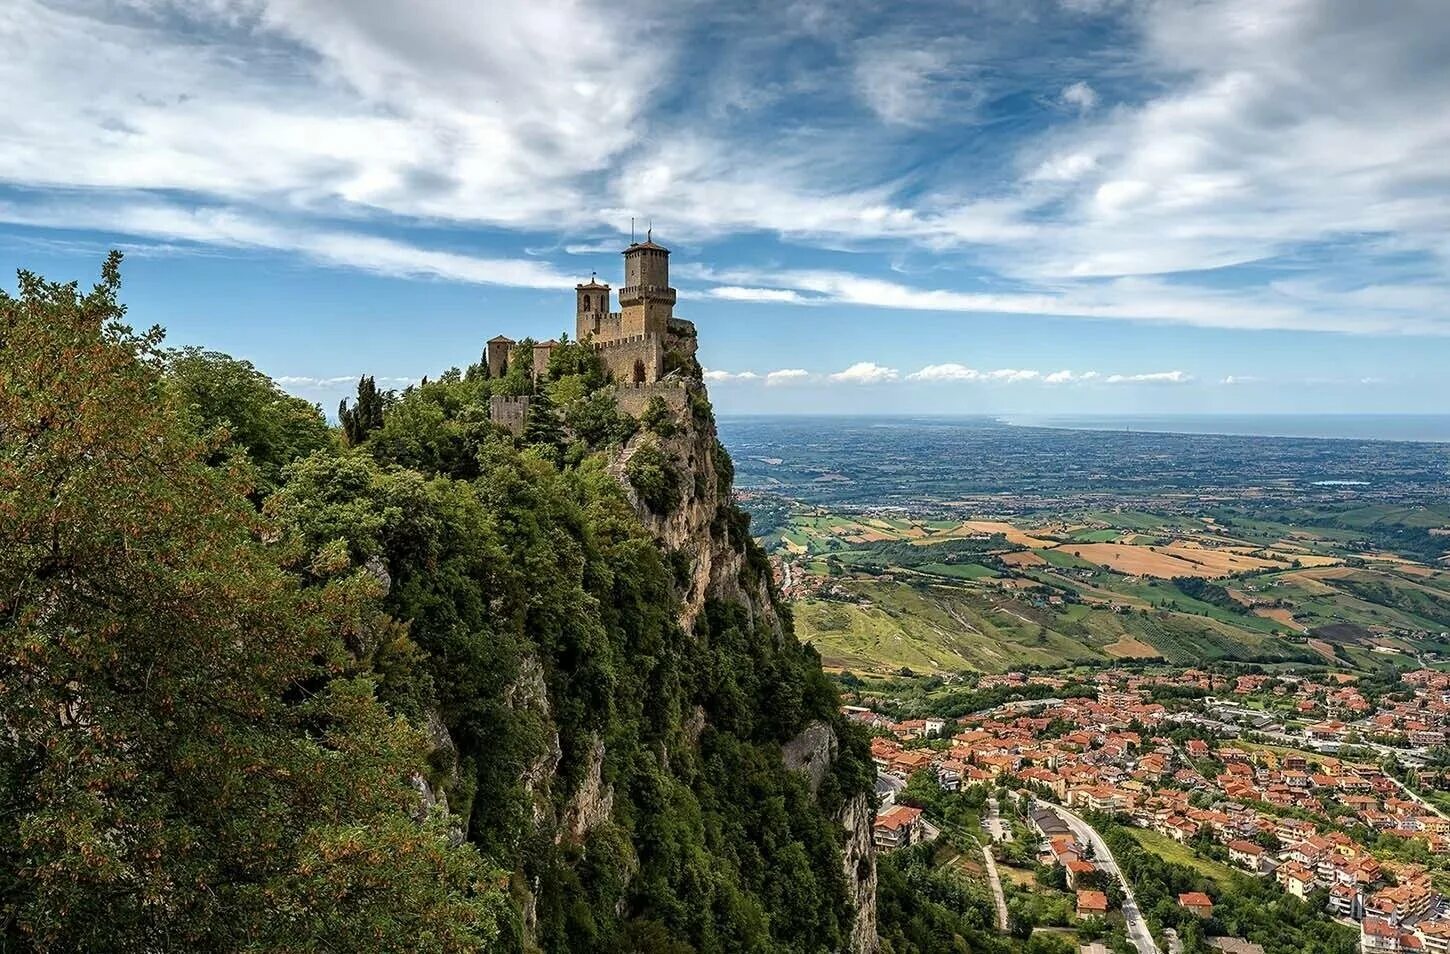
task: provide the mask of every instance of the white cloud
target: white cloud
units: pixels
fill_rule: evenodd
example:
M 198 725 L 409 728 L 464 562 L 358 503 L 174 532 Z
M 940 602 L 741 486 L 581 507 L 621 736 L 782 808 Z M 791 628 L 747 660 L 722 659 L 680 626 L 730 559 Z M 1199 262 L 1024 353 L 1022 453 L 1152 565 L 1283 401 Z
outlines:
M 933 115 L 938 106 L 930 94 L 933 77 L 948 65 L 945 57 L 938 49 L 906 49 L 883 45 L 874 37 L 855 64 L 855 81 L 858 94 L 870 109 L 884 122 L 905 125 L 915 124 Z
M 929 365 L 907 376 L 909 380 L 928 381 L 954 381 L 977 380 L 980 373 L 974 369 L 955 363 Z
M 1046 374 L 1043 379 L 1046 384 L 1054 384 L 1086 383 L 1096 380 L 1102 376 L 1098 372 L 1092 370 L 1080 372 L 1076 372 L 1066 369 Z
M 0 120 L 0 184 L 10 186 L 10 221 L 299 253 L 311 260 L 396 274 L 542 287 L 570 284 L 548 268 L 363 234 L 374 224 L 410 226 L 420 222 L 598 235 L 635 215 L 668 214 L 668 233 L 693 240 L 762 230 L 820 246 L 938 252 L 1012 280 L 1006 294 L 861 285 L 830 290 L 738 280 L 707 292 L 717 299 L 1177 321 L 1226 328 L 1443 333 L 1450 324 L 1450 171 L 1448 19 L 1439 3 L 1347 4 L 1329 0 L 1124 3 L 1070 0 L 1133 18 L 1122 33 L 1140 44 L 1117 49 L 1102 71 L 1135 93 L 1104 109 L 1093 83 L 1047 71 L 1044 90 L 1081 115 L 1024 137 L 984 171 L 965 154 L 919 134 L 928 121 L 961 132 L 986 81 L 961 64 L 991 55 L 1005 30 L 966 40 L 925 36 L 908 14 L 863 37 L 861 21 L 814 4 L 788 4 L 778 18 L 733 19 L 717 51 L 762 72 L 760 96 L 727 96 L 732 111 L 811 106 L 810 94 L 838 88 L 858 97 L 890 128 L 795 112 L 761 117 L 770 129 L 653 111 L 662 97 L 713 85 L 710 57 L 684 63 L 685 32 L 667 6 L 644 0 L 506 5 L 424 0 L 411 4 L 317 0 L 92 0 L 68 3 L 16 0 L 0 5 L 0 36 L 17 37 L 0 60 L 0 88 L 10 94 Z M 1192 273 L 1343 244 L 1355 251 L 1372 248 L 1440 263 L 1404 278 L 1356 253 L 1357 286 L 1313 290 L 1293 281 L 1229 291 Z M 748 55 L 784 20 L 840 53 L 839 68 L 775 57 L 766 72 Z M 152 213 L 102 214 L 88 207 L 130 204 Z M 596 254 L 604 244 L 564 245 L 565 254 Z M 1124 278 L 1173 273 L 1172 281 Z M 53 194 L 76 196 L 62 211 Z
M 1038 291 L 1004 292 L 967 292 L 948 289 L 924 289 L 898 282 L 841 272 L 804 270 L 772 272 L 729 270 L 716 273 L 701 270 L 700 277 L 721 282 L 794 290 L 803 293 L 799 301 L 772 299 L 788 303 L 835 304 L 905 310 L 995 314 L 1040 315 L 1161 322 L 1223 328 L 1315 330 L 1357 333 L 1396 333 L 1450 334 L 1450 315 L 1443 322 L 1422 311 L 1363 308 L 1352 314 L 1301 308 L 1303 302 L 1260 289 L 1203 289 L 1183 286 L 1151 278 L 1125 278 L 1082 285 L 1053 285 Z
M 908 375 L 907 380 L 930 382 L 963 382 L 1002 383 L 1040 382 L 1048 385 L 1102 383 L 1113 384 L 1156 383 L 1187 383 L 1193 380 L 1193 376 L 1181 370 L 1127 374 L 1118 373 L 1106 375 L 1093 370 L 1079 372 L 1066 369 L 1050 372 L 1031 369 L 1008 368 L 981 370 L 954 363 L 927 365 Z
M 807 302 L 796 290 L 782 289 L 757 288 L 734 286 L 715 286 L 706 291 L 709 297 L 733 301 L 756 302 L 769 302 L 798 304 Z
M 751 371 L 733 372 L 716 369 L 706 369 L 703 374 L 706 380 L 714 382 L 749 381 L 759 380 L 760 375 Z
M 186 208 L 154 202 L 111 201 L 98 196 L 86 202 L 64 200 L 22 204 L 0 200 L 0 221 L 18 224 L 100 230 L 234 248 L 283 250 L 300 254 L 319 264 L 362 269 L 395 276 L 440 278 L 464 282 L 567 290 L 576 279 L 559 273 L 546 263 L 527 259 L 498 259 L 423 248 L 402 242 L 354 232 L 313 230 L 302 226 L 288 226 L 221 208 Z
M 1192 375 L 1180 370 L 1142 373 L 1134 374 L 1110 374 L 1105 379 L 1108 384 L 1127 384 L 1138 383 L 1161 384 L 1178 384 L 1190 382 L 1194 379 Z
M 1090 111 L 1097 105 L 1099 97 L 1095 90 L 1086 82 L 1078 81 L 1064 88 L 1061 93 L 1061 98 L 1064 103 L 1074 107 L 1081 113 L 1086 113 Z
M 1239 385 L 1259 383 L 1263 381 L 1262 377 L 1246 375 L 1227 375 L 1222 379 L 1220 383 L 1227 386 L 1235 386 Z
M 304 394 L 317 391 L 332 392 L 342 388 L 352 388 L 364 374 L 355 374 L 326 377 L 291 375 L 282 375 L 273 379 L 277 385 L 292 393 Z M 385 389 L 400 389 L 418 383 L 422 378 L 413 376 L 374 376 L 375 383 Z
M 950 382 L 954 381 L 1015 383 L 1042 379 L 1043 375 L 1037 370 L 1007 368 L 987 370 L 979 370 L 956 363 L 947 363 L 926 366 L 907 376 L 909 380 L 929 382 Z
M 830 380 L 837 382 L 860 384 L 877 384 L 896 380 L 900 374 L 897 369 L 879 365 L 873 362 L 858 362 L 843 370 L 830 375 Z
M 39 186 L 172 190 L 287 207 L 323 209 L 342 204 L 445 219 L 518 223 L 591 208 L 577 177 L 599 170 L 638 139 L 646 97 L 664 77 L 657 44 L 636 42 L 649 23 L 646 13 L 586 4 L 461 5 L 443 0 L 416 0 L 405 12 L 388 3 L 335 3 L 324 0 L 220 0 L 204 4 L 136 2 L 120 7 L 14 0 L 0 8 L 0 34 L 25 35 L 0 61 L 0 86 L 12 93 L 0 130 L 10 147 L 0 151 L 0 180 Z
M 765 383 L 770 386 L 800 383 L 810 379 L 810 373 L 803 369 L 782 369 L 768 372 L 765 377 Z

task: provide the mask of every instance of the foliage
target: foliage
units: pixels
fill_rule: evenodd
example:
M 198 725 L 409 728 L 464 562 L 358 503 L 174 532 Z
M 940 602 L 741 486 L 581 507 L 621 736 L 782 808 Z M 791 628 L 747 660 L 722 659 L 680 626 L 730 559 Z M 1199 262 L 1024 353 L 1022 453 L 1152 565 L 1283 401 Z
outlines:
M 937 954 L 941 952 L 1004 954 L 1011 949 L 1007 942 L 991 934 L 992 901 L 970 890 L 959 878 L 933 867 L 931 844 L 920 844 L 878 857 L 878 917 L 879 933 L 889 954 Z
M 640 417 L 640 423 L 649 431 L 663 438 L 673 437 L 677 429 L 674 415 L 666 402 L 659 394 L 650 397 Z
M 220 465 L 222 458 L 240 452 L 257 468 L 259 489 L 264 496 L 278 485 L 284 465 L 312 453 L 333 448 L 334 437 L 318 407 L 284 392 L 248 362 L 193 347 L 166 352 L 164 382 L 193 419 L 192 427 L 200 434 L 223 430 L 227 442 L 212 461 Z
M 371 432 L 383 426 L 385 411 L 393 398 L 392 392 L 381 392 L 377 389 L 374 377 L 369 375 L 360 378 L 357 388 L 356 402 L 350 408 L 346 399 L 340 402 L 338 415 L 344 437 L 349 446 L 361 444 Z
M 1305 950 L 1333 954 L 1351 954 L 1358 949 L 1358 934 L 1334 923 L 1325 913 L 1323 900 L 1305 902 L 1283 893 L 1273 882 L 1239 876 L 1213 881 L 1192 868 L 1164 860 L 1143 847 L 1110 817 L 1095 815 L 1088 819 L 1102 835 L 1122 871 L 1132 883 L 1139 907 L 1154 931 L 1176 926 L 1189 953 L 1210 950 L 1201 942 L 1205 934 L 1240 936 L 1265 947 L 1266 954 L 1295 954 Z M 1213 914 L 1205 923 L 1176 904 L 1177 894 L 1202 890 L 1216 902 Z
M 644 504 L 652 511 L 659 514 L 669 514 L 679 505 L 682 494 L 682 484 L 679 471 L 673 460 L 652 440 L 637 446 L 625 469 L 626 476 Z
M 785 608 L 707 601 L 691 633 L 681 629 L 676 574 L 600 453 L 637 429 L 608 396 L 592 350 L 564 341 L 535 392 L 529 342 L 516 351 L 504 378 L 454 370 L 392 396 L 362 384 L 346 443 L 257 439 L 273 388 L 239 363 L 210 355 L 171 381 L 155 335 L 137 336 L 117 323 L 115 264 L 91 297 L 23 275 L 21 301 L 5 300 L 0 372 L 0 713 L 0 946 L 29 950 L 390 950 L 824 952 L 842 950 L 852 922 L 837 813 L 850 800 L 868 797 L 874 773 L 865 736 L 845 723 L 816 653 L 794 640 Z M 840 753 L 816 792 L 781 764 L 781 743 L 819 721 L 837 733 Z M 738 547 L 749 592 L 771 594 L 767 564 L 728 497 L 728 457 L 715 536 L 701 545 Z M 525 392 L 560 415 L 515 440 L 487 421 L 490 396 Z M 643 448 L 645 499 L 675 507 L 692 488 L 651 440 Z M 264 461 L 276 475 L 260 511 L 244 491 Z M 213 421 L 234 425 L 234 453 Z M 438 798 L 426 812 L 418 788 Z
M 212 467 L 217 447 L 194 436 L 198 412 L 184 401 L 192 385 L 163 383 L 159 331 L 137 335 L 121 322 L 118 255 L 112 255 L 90 294 L 21 272 L 19 297 L 0 299 L 0 656 L 0 911 L 0 947 L 19 950 L 157 951 L 265 949 L 454 951 L 488 944 L 508 917 L 498 883 L 471 847 L 452 847 L 442 816 L 424 817 L 410 777 L 422 763 L 426 740 L 376 702 L 372 678 L 347 650 L 344 636 L 362 644 L 394 628 L 377 607 L 378 583 L 365 573 L 319 564 L 307 587 L 282 562 L 297 552 L 260 543 L 279 535 L 247 499 L 246 464 Z

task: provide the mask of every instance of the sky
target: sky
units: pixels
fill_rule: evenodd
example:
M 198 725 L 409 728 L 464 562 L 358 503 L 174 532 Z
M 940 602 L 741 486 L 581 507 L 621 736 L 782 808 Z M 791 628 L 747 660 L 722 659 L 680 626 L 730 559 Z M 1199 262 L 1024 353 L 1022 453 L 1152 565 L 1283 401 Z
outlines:
M 513 3 L 436 0 L 5 0 L 0 14 L 0 270 L 93 282 L 106 249 L 121 248 L 131 322 L 164 325 L 171 345 L 200 345 L 250 360 L 291 391 L 332 410 L 363 372 L 392 388 L 474 361 L 494 334 L 547 338 L 572 329 L 573 285 L 594 273 L 618 287 L 632 223 L 670 248 L 678 315 L 696 322 L 713 400 L 719 412 L 985 413 L 1450 412 L 1450 20 L 1442 0 L 922 0 L 918 2 L 629 0 Z

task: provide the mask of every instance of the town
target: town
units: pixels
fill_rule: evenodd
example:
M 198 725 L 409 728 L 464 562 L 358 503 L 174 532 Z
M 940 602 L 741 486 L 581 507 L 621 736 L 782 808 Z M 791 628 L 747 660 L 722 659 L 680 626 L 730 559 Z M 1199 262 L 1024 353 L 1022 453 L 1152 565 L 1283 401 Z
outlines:
M 1313 906 L 1327 919 L 1358 931 L 1363 952 L 1450 951 L 1450 795 L 1445 743 L 1450 729 L 1450 673 L 1419 669 L 1369 699 L 1349 677 L 1218 673 L 1197 670 L 1147 672 L 1116 669 L 1080 675 L 1014 672 L 980 677 L 973 690 L 982 698 L 1009 700 L 961 716 L 891 717 L 900 706 L 862 685 L 845 714 L 871 730 L 879 806 L 874 832 L 879 851 L 890 852 L 942 837 L 947 824 L 918 793 L 992 792 L 980 820 L 993 845 L 985 861 L 1003 928 L 1008 924 L 997 867 L 1013 834 L 1001 814 L 1016 814 L 1015 829 L 1033 843 L 1027 862 L 1060 873 L 1080 923 L 1118 916 L 1127 939 L 1142 953 L 1181 947 L 1180 926 L 1190 916 L 1211 930 L 1217 899 L 1210 890 L 1180 892 L 1174 913 L 1137 909 L 1134 884 L 1097 829 L 1122 826 L 1166 856 L 1253 877 Z M 1263 949 L 1245 938 L 1209 937 L 1209 946 L 1242 954 Z

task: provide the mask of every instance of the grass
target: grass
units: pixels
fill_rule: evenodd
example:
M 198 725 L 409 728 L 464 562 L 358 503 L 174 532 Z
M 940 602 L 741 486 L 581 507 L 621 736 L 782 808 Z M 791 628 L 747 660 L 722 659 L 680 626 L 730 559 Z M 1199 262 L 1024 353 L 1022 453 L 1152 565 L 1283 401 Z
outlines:
M 970 580 L 995 578 L 1000 575 L 994 570 L 978 564 L 957 564 L 929 563 L 916 568 L 922 572 L 957 579 Z
M 1252 877 L 1217 861 L 1199 857 L 1188 847 L 1168 837 L 1152 831 L 1133 827 L 1125 829 L 1142 847 L 1166 861 L 1189 867 L 1220 884 L 1229 885 L 1248 881 Z
M 1224 509 L 1214 525 L 1184 514 L 1098 510 L 1069 517 L 1096 527 L 1075 532 L 1063 547 L 1039 546 L 1017 552 L 1037 554 L 1041 565 L 990 567 L 984 562 L 948 562 L 945 556 L 882 580 L 880 563 L 883 550 L 847 540 L 896 540 L 926 547 L 988 528 L 1006 527 L 1028 547 L 1045 533 L 1039 521 L 992 518 L 976 520 L 851 517 L 815 508 L 795 515 L 764 542 L 778 552 L 791 551 L 802 571 L 829 576 L 826 555 L 845 572 L 834 579 L 853 599 L 805 599 L 795 606 L 797 634 L 817 647 L 828 665 L 866 672 L 999 672 L 1029 664 L 1052 668 L 1107 662 L 1115 656 L 1159 656 L 1179 666 L 1221 660 L 1276 664 L 1325 661 L 1301 642 L 1300 629 L 1347 623 L 1373 633 L 1396 629 L 1441 631 L 1431 615 L 1450 603 L 1450 572 L 1425 568 L 1286 568 L 1226 577 L 1224 584 L 1257 599 L 1277 600 L 1296 617 L 1294 625 L 1190 597 L 1167 580 L 1153 581 L 1113 572 L 1067 552 L 1145 534 L 1145 541 L 1198 541 L 1207 547 L 1250 546 L 1290 556 L 1295 548 L 1342 557 L 1348 529 L 1300 528 L 1286 522 L 1253 520 Z M 1384 671 L 1413 659 L 1369 652 L 1352 629 L 1341 626 L 1342 634 L 1324 637 L 1341 648 L 1341 663 L 1363 671 Z M 1432 522 L 1436 514 L 1365 510 L 1354 517 L 1365 522 Z M 1039 585 L 1011 591 L 984 584 L 1009 578 Z M 1207 565 L 1209 558 L 1191 548 L 1180 552 Z M 1067 593 L 1067 603 L 1051 604 L 1048 596 Z
M 887 672 L 905 667 L 917 672 L 1004 671 L 1029 663 L 1050 668 L 1104 660 L 1088 640 L 1059 631 L 1053 614 L 1020 602 L 986 594 L 974 588 L 949 584 L 907 585 L 857 579 L 840 584 L 869 604 L 811 599 L 800 601 L 794 609 L 797 636 L 814 644 L 828 666 Z

